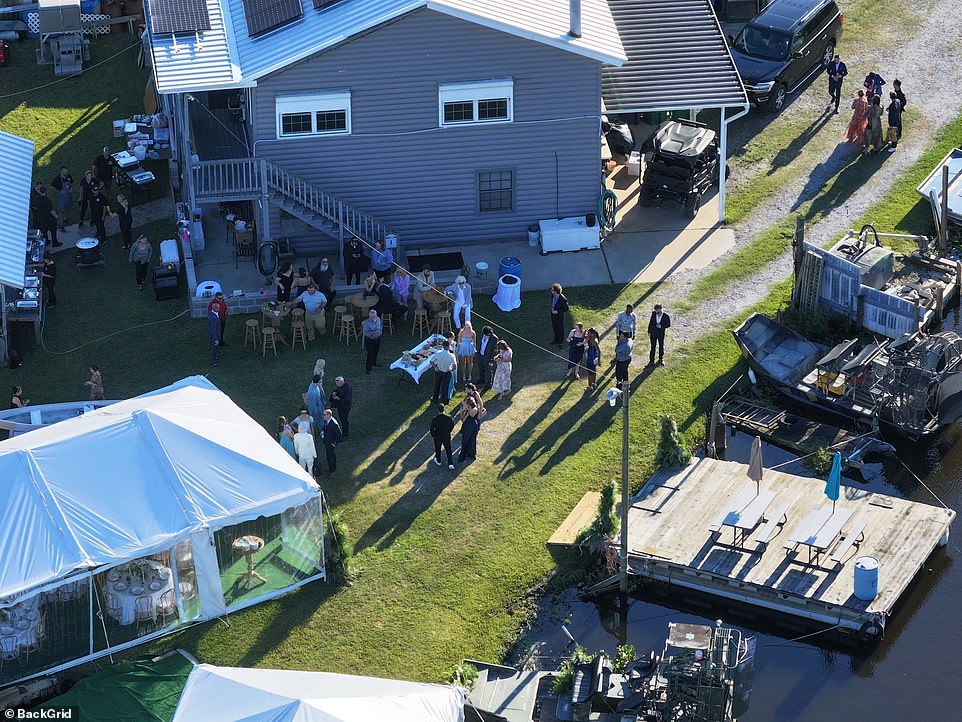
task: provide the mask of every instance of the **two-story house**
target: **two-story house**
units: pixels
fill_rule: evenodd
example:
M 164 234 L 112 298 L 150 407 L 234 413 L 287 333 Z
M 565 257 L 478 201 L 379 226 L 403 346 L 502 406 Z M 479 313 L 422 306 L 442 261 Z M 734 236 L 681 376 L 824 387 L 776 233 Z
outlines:
M 541 219 L 585 214 L 596 209 L 602 185 L 599 136 L 602 67 L 627 60 L 606 0 L 541 0 L 535 4 L 500 0 L 148 0 L 147 23 L 156 89 L 172 122 L 177 167 L 188 207 L 224 201 L 252 201 L 260 238 L 300 237 L 335 248 L 348 232 L 373 242 L 393 232 L 405 244 L 426 247 L 522 238 L 528 225 Z

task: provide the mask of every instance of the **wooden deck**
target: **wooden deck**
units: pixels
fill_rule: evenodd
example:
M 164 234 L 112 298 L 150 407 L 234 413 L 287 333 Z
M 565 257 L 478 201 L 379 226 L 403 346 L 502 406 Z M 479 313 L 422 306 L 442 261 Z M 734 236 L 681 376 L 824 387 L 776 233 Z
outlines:
M 881 626 L 935 547 L 945 543 L 955 511 L 875 494 L 857 487 L 844 486 L 837 507 L 852 512 L 838 536 L 823 553 L 818 564 L 811 564 L 805 547 L 789 553 L 783 546 L 811 510 L 831 504 L 824 494 L 824 481 L 766 470 L 760 488 L 775 492 L 765 519 L 783 509 L 787 521 L 778 528 L 763 522 L 748 534 L 742 548 L 734 546 L 732 529 L 722 528 L 717 534 L 708 530 L 731 498 L 756 484 L 747 477 L 747 465 L 711 459 L 696 459 L 685 469 L 655 473 L 633 501 L 629 514 L 629 572 L 729 598 L 857 631 L 869 620 Z M 878 596 L 866 603 L 853 595 L 855 560 L 864 555 L 879 560 Z M 864 538 L 858 545 L 848 541 L 864 523 Z M 831 555 L 848 543 L 841 562 L 834 562 Z M 759 539 L 768 535 L 768 544 Z

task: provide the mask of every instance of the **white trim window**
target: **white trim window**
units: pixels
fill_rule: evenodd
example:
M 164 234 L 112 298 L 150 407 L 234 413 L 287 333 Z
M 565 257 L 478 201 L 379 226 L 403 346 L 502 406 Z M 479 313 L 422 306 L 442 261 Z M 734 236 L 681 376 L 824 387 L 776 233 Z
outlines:
M 276 115 L 276 131 L 278 139 L 323 135 L 351 134 L 351 95 L 349 90 L 300 95 L 278 96 L 275 101 Z
M 513 121 L 513 80 L 507 79 L 463 83 L 441 84 L 439 88 L 439 125 L 443 127 L 471 124 L 504 123 Z

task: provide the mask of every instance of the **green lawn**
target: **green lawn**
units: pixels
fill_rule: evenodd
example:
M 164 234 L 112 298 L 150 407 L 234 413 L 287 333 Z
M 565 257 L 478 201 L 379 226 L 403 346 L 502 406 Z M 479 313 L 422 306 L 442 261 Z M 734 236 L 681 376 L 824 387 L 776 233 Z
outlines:
M 217 621 L 191 628 L 151 648 L 185 647 L 209 663 L 319 669 L 439 681 L 461 656 L 498 660 L 532 611 L 532 589 L 556 568 L 544 542 L 585 492 L 620 474 L 621 414 L 578 386 L 562 382 L 565 362 L 538 346 L 548 340 L 545 292 L 525 293 L 521 309 L 505 315 L 483 299 L 475 311 L 505 326 L 515 352 L 515 393 L 504 402 L 491 401 L 479 441 L 479 461 L 453 474 L 430 463 L 428 389 L 396 384 L 385 367 L 414 341 L 407 326 L 385 340 L 381 369 L 365 377 L 360 350 L 322 338 L 307 351 L 282 349 L 276 359 L 242 350 L 240 318 L 232 318 L 220 366 L 208 368 L 205 322 L 185 317 L 186 300 L 157 302 L 150 291 L 139 292 L 115 236 L 107 247 L 108 268 L 74 270 L 60 253 L 59 307 L 49 313 L 42 346 L 29 352 L 21 369 L 3 372 L 8 385 L 20 384 L 35 403 L 84 398 L 88 364 L 102 366 L 107 397 L 120 398 L 148 391 L 190 374 L 206 374 L 266 429 L 273 430 L 276 416 L 296 412 L 317 356 L 327 359 L 327 382 L 340 373 L 356 384 L 351 440 L 338 449 L 339 475 L 321 481 L 329 499 L 349 524 L 357 549 L 358 578 L 351 587 L 313 583 L 283 598 L 231 615 L 229 627 Z M 637 488 L 653 468 L 658 414 L 672 413 L 689 442 L 702 437 L 704 412 L 739 372 L 738 353 L 725 327 L 682 350 L 670 349 L 667 368 L 634 377 L 631 407 L 632 484 Z M 91 97 L 65 97 L 82 86 L 65 83 L 53 95 L 63 100 L 57 123 L 19 101 L 0 100 L 0 128 L 36 138 L 43 178 L 61 158 L 84 166 L 109 131 L 111 117 L 137 111 L 143 83 L 114 70 L 107 83 L 91 68 L 83 87 Z M 654 290 L 647 286 L 569 288 L 574 318 L 605 328 L 626 302 L 643 302 Z M 889 218 L 912 221 L 913 193 L 893 194 L 878 206 Z M 17 60 L 24 72 L 37 73 L 31 82 L 7 73 L 4 80 L 27 86 L 50 81 L 53 72 Z M 756 310 L 772 312 L 787 299 L 789 285 L 783 282 Z M 95 42 L 96 58 L 123 50 L 125 37 Z M 151 238 L 168 237 L 174 223 L 159 222 L 149 227 Z M 613 348 L 609 339 L 603 348 L 605 369 Z M 128 103 L 123 113 L 105 109 Z

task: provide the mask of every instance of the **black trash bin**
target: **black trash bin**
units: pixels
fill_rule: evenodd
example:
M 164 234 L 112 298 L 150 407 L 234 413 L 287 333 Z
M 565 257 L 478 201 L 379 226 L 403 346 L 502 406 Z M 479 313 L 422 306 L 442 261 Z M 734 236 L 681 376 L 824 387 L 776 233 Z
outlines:
M 180 296 L 179 283 L 179 274 L 177 269 L 170 269 L 164 266 L 158 266 L 153 269 L 153 282 L 155 294 L 157 300 L 165 300 L 178 299 Z

